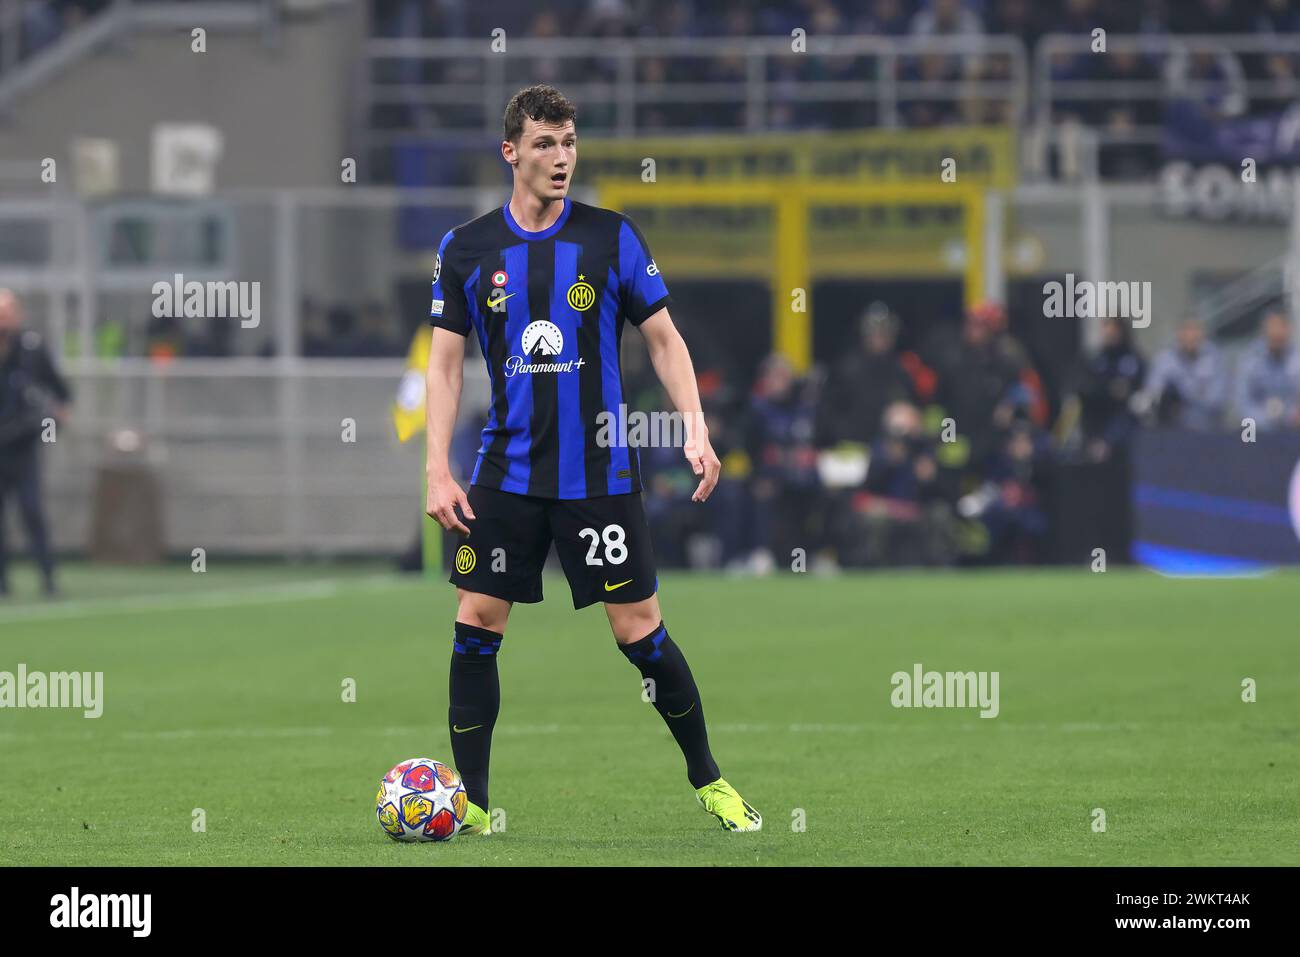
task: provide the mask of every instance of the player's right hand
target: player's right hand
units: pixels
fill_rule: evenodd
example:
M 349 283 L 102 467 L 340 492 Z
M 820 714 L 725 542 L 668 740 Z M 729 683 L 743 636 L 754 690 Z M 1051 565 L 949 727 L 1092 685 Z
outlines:
M 443 529 L 450 531 L 457 531 L 469 536 L 470 530 L 457 515 L 455 510 L 458 505 L 466 519 L 473 520 L 475 516 L 469 504 L 466 493 L 450 475 L 429 479 L 426 498 L 426 513 L 438 522 Z

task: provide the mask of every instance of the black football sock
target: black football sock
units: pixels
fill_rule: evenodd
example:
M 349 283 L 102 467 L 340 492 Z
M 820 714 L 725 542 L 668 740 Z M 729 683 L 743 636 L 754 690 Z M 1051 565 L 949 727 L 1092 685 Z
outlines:
M 688 777 L 692 786 L 697 789 L 718 779 L 721 775 L 709 749 L 706 726 L 698 690 L 688 665 L 679 647 L 674 643 L 662 622 L 657 629 L 645 637 L 633 643 L 619 646 L 624 654 L 639 670 L 643 678 L 654 681 L 652 699 L 654 706 L 669 727 L 686 760 Z
M 455 766 L 465 786 L 468 800 L 484 810 L 488 810 L 488 774 L 492 731 L 499 712 L 500 690 L 497 666 L 497 655 L 503 635 L 457 621 L 455 625 L 453 654 L 450 667 L 448 723 Z

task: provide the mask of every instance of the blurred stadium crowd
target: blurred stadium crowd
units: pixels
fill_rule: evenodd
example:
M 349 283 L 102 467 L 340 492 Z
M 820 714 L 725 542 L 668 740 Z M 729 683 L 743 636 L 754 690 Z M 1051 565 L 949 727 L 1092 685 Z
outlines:
M 539 6 L 520 0 L 481 5 L 455 0 L 373 0 L 373 32 L 383 38 L 433 38 L 486 35 L 504 22 L 527 24 L 527 37 L 787 37 L 797 27 L 814 36 L 1017 38 L 1030 56 L 1045 33 L 1090 37 L 1094 29 L 1150 37 L 1202 34 L 1274 35 L 1300 32 L 1300 15 L 1289 0 L 909 0 L 766 0 L 708 3 L 674 0 L 658 3 L 629 0 L 572 0 Z M 1238 55 L 1220 48 L 1213 51 L 1117 52 L 1101 58 L 1084 51 L 1054 54 L 1049 70 L 1053 81 L 1115 83 L 1116 95 L 1081 97 L 1056 104 L 1055 118 L 1122 132 L 1160 122 L 1161 94 L 1153 96 L 1139 85 L 1121 93 L 1118 84 L 1153 84 L 1168 91 L 1187 91 L 1191 84 L 1204 84 L 1196 95 L 1225 117 L 1277 110 L 1291 100 L 1288 84 L 1300 74 L 1300 57 L 1277 51 Z M 978 54 L 927 52 L 883 64 L 870 57 L 791 55 L 771 60 L 768 79 L 779 91 L 767 125 L 779 129 L 843 129 L 877 125 L 882 122 L 872 97 L 831 103 L 781 99 L 779 85 L 876 77 L 891 69 L 893 79 L 942 84 L 1006 80 L 1012 67 L 1006 56 L 989 52 Z M 990 100 L 973 87 L 964 97 L 911 98 L 901 106 L 896 121 L 907 127 L 1020 121 L 1008 100 Z M 745 82 L 747 65 L 741 55 L 647 57 L 638 64 L 640 83 Z M 742 128 L 742 106 L 679 102 L 647 110 L 645 128 Z M 552 83 L 616 79 L 617 61 L 597 59 L 531 63 L 533 78 Z M 424 60 L 390 64 L 385 83 L 453 82 L 464 64 Z M 412 116 L 398 109 L 377 123 L 415 128 L 440 125 L 438 116 Z M 1149 173 L 1157 156 L 1152 148 L 1128 149 L 1125 162 L 1141 162 Z M 1266 89 L 1249 96 L 1251 83 Z
M 1136 349 L 1127 323 L 1105 319 L 1101 347 L 1078 361 L 1059 396 L 1048 394 L 1027 350 L 1008 330 L 1006 311 L 992 302 L 969 309 L 962 322 L 942 325 L 916 351 L 898 348 L 898 319 L 888 306 L 877 301 L 860 317 L 858 349 L 802 377 L 778 354 L 767 357 L 753 386 L 730 381 L 721 369 L 698 369 L 711 439 L 723 462 L 723 481 L 704 508 L 691 502 L 692 476 L 682 468 L 680 448 L 650 447 L 641 449 L 646 508 L 656 529 L 656 551 L 663 564 L 719 567 L 762 574 L 788 564 L 795 548 L 812 571 L 846 567 L 1034 563 L 1052 560 L 1052 502 L 1062 468 L 1124 463 L 1136 430 L 1144 426 L 1224 431 L 1250 416 L 1259 430 L 1300 430 L 1300 352 L 1292 341 L 1290 321 L 1280 310 L 1267 313 L 1258 338 L 1232 369 L 1192 317 L 1180 324 L 1176 342 L 1148 362 Z M 624 358 L 626 394 L 633 409 L 669 408 L 642 350 L 634 342 Z M 454 442 L 453 457 L 462 477 L 471 473 L 479 444 L 478 417 L 464 423 Z
M 724 36 L 787 35 L 797 27 L 823 35 L 847 33 L 899 36 L 909 35 L 1001 34 L 1018 36 L 1031 45 L 1045 32 L 1089 32 L 1097 26 L 1114 32 L 1241 33 L 1300 30 L 1300 18 L 1287 0 L 729 0 L 708 3 L 689 0 L 561 0 L 538 12 L 530 0 L 497 0 L 487 5 L 458 0 L 373 0 L 375 32 L 380 36 L 485 36 L 506 17 L 530 21 L 529 36 Z

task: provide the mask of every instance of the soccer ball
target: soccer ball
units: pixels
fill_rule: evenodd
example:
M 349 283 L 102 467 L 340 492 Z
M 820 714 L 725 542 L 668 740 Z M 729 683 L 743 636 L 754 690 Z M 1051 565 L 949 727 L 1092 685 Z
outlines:
M 467 808 L 467 795 L 459 775 L 450 767 L 433 759 L 416 758 L 404 761 L 393 767 L 381 780 L 376 800 L 376 814 L 381 828 L 393 839 L 405 842 L 448 841 L 457 834 L 464 820 Z

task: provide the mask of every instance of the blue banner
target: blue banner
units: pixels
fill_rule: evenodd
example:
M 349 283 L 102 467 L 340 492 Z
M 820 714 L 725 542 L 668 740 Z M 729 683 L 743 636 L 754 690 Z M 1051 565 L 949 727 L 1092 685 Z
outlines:
M 1272 566 L 1300 564 L 1300 434 L 1260 432 L 1255 442 L 1244 442 L 1238 433 L 1227 434 L 1154 430 L 1138 434 L 1134 458 L 1133 505 L 1136 531 L 1133 557 L 1139 562 L 1170 573 L 1239 574 L 1264 570 Z

